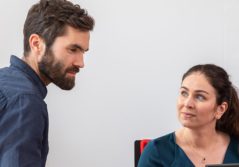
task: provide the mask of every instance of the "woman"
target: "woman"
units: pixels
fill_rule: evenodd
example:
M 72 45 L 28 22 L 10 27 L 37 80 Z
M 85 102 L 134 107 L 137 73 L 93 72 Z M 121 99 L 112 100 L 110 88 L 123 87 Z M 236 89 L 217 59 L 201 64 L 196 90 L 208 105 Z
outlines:
M 189 69 L 183 76 L 177 104 L 178 118 L 182 126 L 182 128 L 174 132 L 151 141 L 146 147 L 139 161 L 138 167 L 205 167 L 205 164 L 210 164 L 233 163 L 239 162 L 238 144 L 239 130 L 239 102 L 236 90 L 232 85 L 225 70 L 218 66 L 211 64 L 207 64 L 203 65 L 197 65 Z

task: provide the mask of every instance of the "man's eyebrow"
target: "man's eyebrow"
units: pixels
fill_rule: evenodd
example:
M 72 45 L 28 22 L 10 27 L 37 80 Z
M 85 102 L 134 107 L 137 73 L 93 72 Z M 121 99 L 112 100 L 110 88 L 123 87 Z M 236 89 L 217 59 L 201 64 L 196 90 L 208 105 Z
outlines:
M 76 44 L 74 44 L 69 47 L 73 47 L 85 52 L 86 52 L 90 49 L 86 48 L 88 49 L 83 49 L 80 45 Z

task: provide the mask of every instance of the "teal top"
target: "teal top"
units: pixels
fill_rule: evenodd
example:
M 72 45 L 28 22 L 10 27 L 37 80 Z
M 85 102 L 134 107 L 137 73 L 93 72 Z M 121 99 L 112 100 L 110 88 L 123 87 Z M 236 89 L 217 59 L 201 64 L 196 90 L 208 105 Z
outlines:
M 138 167 L 194 167 L 193 163 L 191 161 L 187 156 L 185 152 L 176 144 L 175 132 L 174 132 L 161 137 L 160 137 L 149 142 L 145 148 L 141 156 L 138 165 Z M 224 158 L 223 163 L 238 163 L 239 161 L 238 145 L 238 141 L 235 137 L 231 137 L 230 142 L 226 151 L 225 157 Z

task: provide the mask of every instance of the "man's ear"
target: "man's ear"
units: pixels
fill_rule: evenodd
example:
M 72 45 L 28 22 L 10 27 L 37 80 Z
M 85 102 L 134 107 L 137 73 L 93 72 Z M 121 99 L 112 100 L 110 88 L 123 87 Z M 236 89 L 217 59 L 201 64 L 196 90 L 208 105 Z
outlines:
M 222 104 L 218 106 L 217 107 L 217 111 L 215 113 L 215 117 L 217 120 L 220 119 L 227 110 L 228 108 L 228 103 L 226 102 L 222 102 Z
M 42 56 L 45 52 L 45 43 L 43 39 L 37 34 L 31 34 L 31 36 L 29 38 L 29 43 L 31 50 L 31 52 L 35 55 L 37 55 L 38 59 L 41 59 Z

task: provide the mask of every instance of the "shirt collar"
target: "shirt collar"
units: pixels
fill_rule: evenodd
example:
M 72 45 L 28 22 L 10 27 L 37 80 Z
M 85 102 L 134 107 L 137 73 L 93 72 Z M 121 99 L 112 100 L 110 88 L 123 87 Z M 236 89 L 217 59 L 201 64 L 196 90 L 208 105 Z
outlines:
M 46 86 L 40 78 L 39 76 L 29 65 L 19 58 L 13 55 L 12 55 L 10 59 L 10 63 L 11 65 L 9 66 L 16 68 L 20 70 L 29 76 L 34 83 L 36 85 L 40 92 L 44 100 L 44 98 L 45 98 L 47 94 L 47 90 Z

